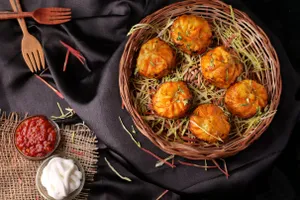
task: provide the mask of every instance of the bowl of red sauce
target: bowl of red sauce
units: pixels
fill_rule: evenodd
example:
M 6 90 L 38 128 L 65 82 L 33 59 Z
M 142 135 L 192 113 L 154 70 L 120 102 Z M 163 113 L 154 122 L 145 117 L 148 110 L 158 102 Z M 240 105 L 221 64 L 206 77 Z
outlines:
M 48 157 L 56 150 L 59 145 L 61 138 L 59 126 L 53 121 L 45 116 L 41 115 L 35 115 L 37 116 L 32 116 L 25 119 L 20 122 L 17 126 L 15 130 L 14 141 L 15 146 L 19 153 L 24 157 L 31 160 L 42 160 Z

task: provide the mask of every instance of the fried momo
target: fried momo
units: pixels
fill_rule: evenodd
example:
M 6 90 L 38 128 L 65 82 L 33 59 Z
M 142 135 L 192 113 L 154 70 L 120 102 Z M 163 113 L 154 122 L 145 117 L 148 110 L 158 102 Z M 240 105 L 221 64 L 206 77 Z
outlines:
M 162 84 L 159 88 L 154 95 L 152 99 L 152 107 L 156 114 L 162 117 L 170 119 L 174 119 L 179 118 L 184 116 L 190 107 L 190 102 L 192 98 L 192 94 L 187 86 L 185 82 L 179 81 L 177 82 L 167 82 Z
M 189 129 L 196 137 L 209 143 L 221 142 L 225 140 L 228 136 L 230 131 L 230 125 L 227 117 L 224 113 L 222 109 L 221 109 L 217 106 L 213 104 L 203 104 L 198 106 L 190 117 L 189 124 Z
M 184 52 L 191 55 L 192 53 L 196 53 L 200 54 L 206 51 L 207 47 L 210 45 L 212 37 L 212 33 L 211 28 L 208 22 L 203 18 L 198 16 L 192 15 L 182 15 L 175 20 L 171 28 L 171 36 L 172 40 L 179 49 Z
M 207 52 L 201 59 L 201 70 L 204 78 L 214 85 L 219 88 L 228 88 L 231 84 L 235 82 L 237 77 L 241 74 L 243 70 L 243 66 L 242 65 L 235 56 L 234 56 L 227 50 L 222 46 L 219 46 Z
M 268 100 L 268 96 L 267 91 L 264 86 L 260 84 L 253 80 L 243 80 L 243 81 L 236 83 L 227 90 L 225 96 L 225 104 L 227 108 L 232 114 L 242 118 L 249 118 L 255 115 L 259 110 L 264 108 L 267 104 Z
M 174 51 L 167 43 L 163 41 L 158 38 L 153 38 L 142 45 L 137 60 L 137 69 L 136 69 L 139 74 L 148 78 L 161 78 L 166 75 L 170 73 L 171 70 L 175 67 L 176 61 L 176 56 Z

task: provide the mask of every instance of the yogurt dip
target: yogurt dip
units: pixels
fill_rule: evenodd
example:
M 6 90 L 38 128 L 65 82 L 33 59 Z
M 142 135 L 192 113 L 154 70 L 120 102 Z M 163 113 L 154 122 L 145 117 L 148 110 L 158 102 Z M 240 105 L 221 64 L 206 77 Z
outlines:
M 42 173 L 41 177 L 41 181 L 42 185 L 47 189 L 48 195 L 57 200 L 61 200 L 63 199 L 80 187 L 81 182 L 82 178 L 82 172 L 79 171 L 78 167 L 77 167 L 72 159 L 66 159 L 58 157 L 56 157 L 51 159 L 43 170 Z

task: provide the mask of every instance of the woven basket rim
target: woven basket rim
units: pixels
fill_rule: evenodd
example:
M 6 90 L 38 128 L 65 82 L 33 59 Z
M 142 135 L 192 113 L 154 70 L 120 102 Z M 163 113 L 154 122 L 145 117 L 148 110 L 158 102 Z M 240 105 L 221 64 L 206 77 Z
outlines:
M 211 149 L 201 149 L 191 146 L 176 142 L 168 142 L 161 137 L 156 135 L 142 118 L 132 104 L 130 97 L 130 89 L 129 78 L 132 72 L 130 68 L 130 64 L 133 59 L 132 55 L 136 53 L 139 48 L 134 47 L 134 43 L 141 34 L 142 30 L 138 30 L 130 36 L 125 46 L 123 54 L 120 61 L 119 78 L 120 95 L 124 106 L 131 116 L 135 124 L 141 133 L 145 136 L 155 145 L 168 154 L 172 154 L 194 160 L 210 160 L 232 156 L 247 148 L 264 133 L 272 121 L 275 115 L 266 119 L 250 134 L 242 138 L 235 144 L 235 148 L 225 151 L 221 148 Z M 247 21 L 247 25 L 252 28 L 262 41 L 261 44 L 269 57 L 272 66 L 272 70 L 276 70 L 276 72 L 272 72 L 271 76 L 272 80 L 276 82 L 276 85 L 267 85 L 272 91 L 270 109 L 276 111 L 279 104 L 282 87 L 282 82 L 280 72 L 280 63 L 277 54 L 268 37 L 262 29 L 245 13 L 233 7 L 233 9 L 236 19 Z M 147 16 L 138 23 L 150 23 L 155 20 L 159 19 L 164 16 L 165 13 L 170 13 L 175 9 L 184 9 L 183 12 L 190 11 L 191 7 L 199 5 L 216 9 L 220 9 L 228 15 L 230 14 L 230 5 L 227 4 L 219 0 L 189 0 L 185 1 L 179 2 L 167 6 Z

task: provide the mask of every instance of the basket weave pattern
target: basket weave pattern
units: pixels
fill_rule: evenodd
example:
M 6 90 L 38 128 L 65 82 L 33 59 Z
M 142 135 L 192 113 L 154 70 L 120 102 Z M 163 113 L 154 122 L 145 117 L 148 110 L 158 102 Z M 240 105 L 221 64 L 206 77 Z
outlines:
M 130 84 L 130 77 L 132 76 L 135 66 L 137 55 L 142 43 L 151 35 L 155 36 L 155 33 L 149 29 L 140 29 L 131 35 L 125 47 L 123 55 L 120 62 L 120 71 L 119 78 L 120 94 L 125 107 L 132 117 L 135 124 L 141 133 L 149 139 L 154 144 L 167 153 L 176 155 L 195 160 L 223 158 L 234 155 L 246 148 L 252 143 L 259 138 L 271 123 L 273 116 L 262 120 L 261 122 L 241 137 L 234 138 L 218 146 L 201 146 L 184 144 L 177 142 L 166 141 L 163 137 L 156 135 L 146 122 L 142 118 L 135 107 L 133 105 Z M 271 111 L 276 111 L 279 103 L 282 85 L 280 73 L 280 65 L 277 55 L 268 38 L 261 28 L 256 25 L 245 13 L 233 8 L 235 19 L 235 27 L 240 30 L 243 37 L 248 43 L 249 46 L 255 54 L 262 57 L 264 68 L 271 69 L 260 72 L 260 81 L 267 89 L 270 101 L 269 105 Z M 170 5 L 144 18 L 140 23 L 151 24 L 158 26 L 164 27 L 167 19 L 176 17 L 185 14 L 190 14 L 202 16 L 212 24 L 212 20 L 226 24 L 232 23 L 232 18 L 230 6 L 218 0 L 189 0 Z

